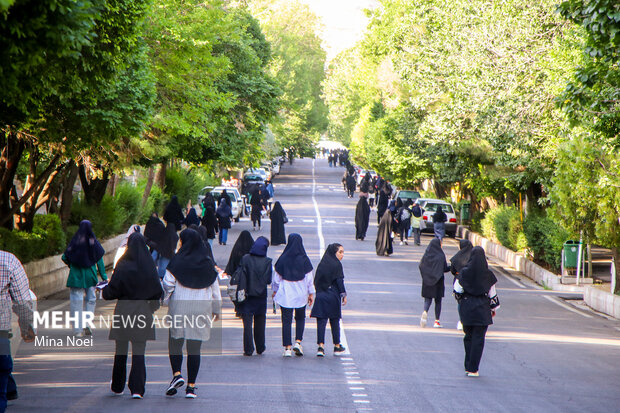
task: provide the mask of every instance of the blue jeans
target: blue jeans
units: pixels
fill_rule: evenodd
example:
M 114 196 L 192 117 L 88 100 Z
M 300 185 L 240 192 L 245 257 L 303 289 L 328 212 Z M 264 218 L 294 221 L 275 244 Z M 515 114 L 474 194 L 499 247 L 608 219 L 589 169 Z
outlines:
M 208 238 L 207 240 L 210 246 L 212 247 L 213 245 L 214 238 Z
M 94 313 L 96 301 L 95 290 L 95 286 L 87 288 L 70 288 L 70 311 L 74 317 L 76 313 L 78 317 L 78 322 L 74 326 L 74 334 L 81 332 L 84 327 L 82 324 L 82 313 L 85 311 Z M 86 300 L 84 300 L 84 296 L 86 296 Z
M 219 232 L 219 242 L 225 244 L 227 241 L 228 228 L 221 228 Z
M 7 406 L 7 393 L 16 393 L 17 391 L 16 385 L 11 373 L 13 369 L 13 363 L 10 350 L 10 340 L 7 338 L 1 338 L 0 341 L 0 413 L 4 413 Z
M 167 258 L 160 255 L 158 257 L 157 264 L 158 272 L 160 279 L 163 279 L 165 275 L 167 267 L 171 260 Z

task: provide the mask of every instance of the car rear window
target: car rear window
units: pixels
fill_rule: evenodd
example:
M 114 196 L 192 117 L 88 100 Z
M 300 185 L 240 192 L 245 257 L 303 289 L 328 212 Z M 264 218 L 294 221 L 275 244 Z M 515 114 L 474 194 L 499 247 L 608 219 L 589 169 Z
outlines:
M 442 210 L 447 213 L 454 213 L 454 211 L 451 205 L 447 204 L 430 203 L 426 203 L 423 208 L 426 211 L 432 212 L 436 212 L 437 211 L 437 207 L 441 206 Z
M 221 196 L 221 191 L 211 191 L 212 195 L 219 200 L 219 199 Z M 228 192 L 227 193 L 232 202 L 236 202 L 236 197 L 234 193 Z
M 402 200 L 403 198 L 410 199 L 416 199 L 421 197 L 419 192 L 417 191 L 401 191 L 399 192 L 399 196 Z

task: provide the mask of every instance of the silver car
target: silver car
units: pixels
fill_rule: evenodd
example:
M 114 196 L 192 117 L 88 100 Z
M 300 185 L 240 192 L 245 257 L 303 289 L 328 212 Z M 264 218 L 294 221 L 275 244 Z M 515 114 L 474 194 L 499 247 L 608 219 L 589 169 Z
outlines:
M 426 198 L 420 198 L 415 201 L 424 209 L 423 220 L 426 228 L 422 231 L 428 231 L 432 232 L 434 229 L 432 218 L 433 214 L 437 211 L 437 207 L 441 206 L 442 210 L 447 214 L 447 222 L 445 223 L 446 235 L 451 237 L 455 237 L 457 228 L 457 221 L 454 207 L 449 203 L 443 200 Z
M 245 197 L 242 196 L 236 188 L 230 187 L 219 186 L 214 188 L 210 187 L 206 187 L 201 190 L 198 196 L 198 200 L 201 204 L 207 192 L 210 192 L 217 201 L 219 198 L 225 188 L 232 204 L 231 211 L 235 222 L 239 222 L 240 218 L 243 214 L 244 209 L 245 205 Z

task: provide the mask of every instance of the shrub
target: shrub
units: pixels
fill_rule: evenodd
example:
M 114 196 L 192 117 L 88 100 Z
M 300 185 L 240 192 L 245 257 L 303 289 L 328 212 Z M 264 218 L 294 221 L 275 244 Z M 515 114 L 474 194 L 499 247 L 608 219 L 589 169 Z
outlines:
M 534 254 L 534 259 L 548 264 L 552 269 L 558 271 L 561 267 L 561 254 L 564 242 L 570 238 L 570 233 L 565 229 L 546 216 L 539 213 L 537 214 L 531 214 L 524 220 L 524 232 L 527 240 L 527 244 Z
M 66 244 L 66 236 L 62 228 L 60 218 L 54 214 L 50 214 L 44 215 L 40 214 L 35 216 L 34 219 L 33 233 L 40 235 L 45 239 L 45 251 L 38 255 L 42 257 L 54 255 L 64 251 Z
M 106 194 L 103 199 L 100 205 L 96 206 L 87 204 L 86 202 L 79 199 L 75 200 L 73 204 L 69 224 L 78 226 L 81 221 L 85 219 L 91 221 L 95 235 L 101 239 L 117 234 L 122 231 L 123 223 L 126 218 L 126 213 L 124 209 L 120 207 L 116 200 L 110 196 Z M 72 237 L 74 232 L 68 235 Z
M 39 215 L 35 216 L 33 231 L 29 232 L 15 230 L 11 231 L 4 228 L 0 228 L 0 249 L 10 252 L 17 256 L 20 261 L 24 263 L 50 256 L 63 251 L 66 245 L 66 238 L 61 226 L 58 216 L 52 214 L 48 215 Z
M 522 224 L 519 210 L 513 207 L 502 206 L 488 211 L 481 223 L 482 231 L 484 236 L 492 240 L 500 243 L 507 248 L 517 251 L 527 248 L 527 241 L 523 231 L 523 224 Z
M 116 190 L 115 200 L 118 206 L 123 209 L 124 215 L 122 223 L 122 228 L 128 227 L 133 224 L 137 223 L 142 214 L 141 202 L 142 200 L 142 193 L 139 189 L 128 182 L 126 182 L 119 185 Z
M 196 204 L 198 194 L 201 189 L 206 186 L 214 183 L 214 179 L 205 172 L 197 169 L 187 169 L 179 167 L 169 168 L 166 172 L 165 198 L 167 202 L 173 194 L 177 196 L 182 207 L 190 200 Z

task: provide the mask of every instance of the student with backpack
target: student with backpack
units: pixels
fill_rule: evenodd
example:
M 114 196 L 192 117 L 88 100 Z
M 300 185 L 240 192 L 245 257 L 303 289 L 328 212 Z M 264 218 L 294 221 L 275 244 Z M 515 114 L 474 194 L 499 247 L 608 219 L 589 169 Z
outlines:
M 411 225 L 411 216 L 412 214 L 410 208 L 411 200 L 407 200 L 402 207 L 399 208 L 395 214 L 395 218 L 398 223 L 398 230 L 400 237 L 400 245 L 403 245 L 403 240 L 406 245 L 408 245 L 408 236 Z

